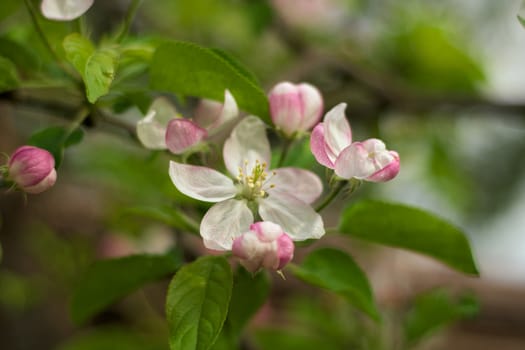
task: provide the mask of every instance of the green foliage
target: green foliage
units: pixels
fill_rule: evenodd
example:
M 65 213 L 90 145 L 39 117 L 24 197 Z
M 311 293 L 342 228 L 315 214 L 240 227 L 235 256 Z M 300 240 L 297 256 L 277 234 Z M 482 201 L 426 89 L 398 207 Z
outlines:
M 295 350 L 317 350 L 321 349 L 326 350 L 340 350 L 341 348 L 336 344 L 314 333 L 302 331 L 294 331 L 279 329 L 266 329 L 262 330 L 259 330 L 256 335 L 256 341 L 261 350 L 274 350 L 278 349 Z
M 351 206 L 343 213 L 339 228 L 340 232 L 357 238 L 376 243 L 407 249 L 430 256 L 464 273 L 478 275 L 478 271 L 474 262 L 469 243 L 464 233 L 459 229 L 442 219 L 420 209 L 398 204 L 385 203 L 376 201 L 362 201 Z
M 166 303 L 166 314 L 170 332 L 169 341 L 171 350 L 205 350 L 210 349 L 216 340 L 226 319 L 232 291 L 233 278 L 230 266 L 224 257 L 216 256 L 205 256 L 181 268 L 170 283 Z
M 150 83 L 153 89 L 188 95 L 203 97 L 220 101 L 224 100 L 224 90 L 229 88 L 240 108 L 258 116 L 269 122 L 269 114 L 267 97 L 264 92 L 253 80 L 253 75 L 247 73 L 246 68 L 240 69 L 241 63 L 231 64 L 235 60 L 230 56 L 187 42 L 169 42 L 159 46 L 152 59 Z
M 188 222 L 188 218 L 184 215 L 172 207 L 166 206 L 153 207 L 151 206 L 146 206 L 142 207 L 133 207 L 122 210 L 122 215 L 127 216 L 135 216 L 147 218 L 159 222 L 163 223 L 173 228 L 184 230 L 189 232 L 198 233 L 198 224 L 192 224 Z
M 485 78 L 483 71 L 478 62 L 460 45 L 456 43 L 446 31 L 439 27 L 424 23 L 413 25 L 401 31 L 389 39 L 385 46 L 386 55 L 396 72 L 415 86 L 431 92 L 448 92 L 471 93 L 475 92 L 478 86 Z
M 83 130 L 79 128 L 72 131 L 66 129 L 65 127 L 51 127 L 35 132 L 29 139 L 27 143 L 30 145 L 36 146 L 47 150 L 52 154 L 55 160 L 55 168 L 58 169 L 62 161 L 65 148 L 78 144 L 82 141 L 84 134 Z
M 2 0 L 0 3 L 0 21 L 1 21 L 9 16 L 17 10 L 21 6 L 23 1 L 19 0 Z
M 90 40 L 77 33 L 74 33 L 67 36 L 64 40 L 63 45 L 67 59 L 81 75 L 85 84 L 88 102 L 94 103 L 102 96 L 108 93 L 112 82 L 115 76 L 118 62 L 118 52 L 112 48 L 102 48 L 96 49 L 93 45 Z
M 10 91 L 16 89 L 19 85 L 19 80 L 17 71 L 15 65 L 8 59 L 4 57 L 0 56 L 0 92 Z
M 39 67 L 40 63 L 38 58 L 30 48 L 16 41 L 11 39 L 6 36 L 2 36 L 4 37 L 0 37 L 0 55 L 11 60 L 11 62 L 15 64 L 19 71 L 24 72 L 24 70 L 33 70 Z
M 464 295 L 459 298 L 454 298 L 447 292 L 441 289 L 437 289 L 419 295 L 405 317 L 403 325 L 405 338 L 406 342 L 411 345 L 416 343 L 424 337 L 441 328 L 455 321 L 463 318 L 472 317 L 478 312 L 479 308 L 478 302 L 473 295 L 469 294 Z
M 79 280 L 74 290 L 71 306 L 71 314 L 74 321 L 78 323 L 84 322 L 111 304 L 147 283 L 156 280 L 174 272 L 182 265 L 181 257 L 173 252 L 165 255 L 135 255 L 122 258 L 97 261 L 91 265 Z
M 324 248 L 315 251 L 309 254 L 300 266 L 291 266 L 291 271 L 299 278 L 307 282 L 334 292 L 342 296 L 350 303 L 376 320 L 379 320 L 380 316 L 375 304 L 370 286 L 367 277 L 359 267 L 349 255 L 339 250 L 328 248 Z
M 154 337 L 142 335 L 134 329 L 114 328 L 98 328 L 77 335 L 60 346 L 57 350 L 112 350 L 116 349 L 121 350 L 166 350 L 168 346 Z

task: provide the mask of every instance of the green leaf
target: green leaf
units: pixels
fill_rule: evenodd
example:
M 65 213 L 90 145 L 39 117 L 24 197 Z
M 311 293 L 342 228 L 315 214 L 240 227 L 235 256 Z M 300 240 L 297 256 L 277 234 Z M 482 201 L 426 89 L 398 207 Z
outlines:
M 472 254 L 468 240 L 461 230 L 442 219 L 420 209 L 403 205 L 373 201 L 362 201 L 350 207 L 344 212 L 339 228 L 340 232 L 361 239 L 381 244 L 412 250 L 435 258 L 455 269 L 468 274 L 479 275 Z
M 80 279 L 74 290 L 71 307 L 72 318 L 77 323 L 81 323 L 103 310 L 111 304 L 147 283 L 156 280 L 174 272 L 181 266 L 181 257 L 173 253 L 163 255 L 136 255 L 115 259 L 111 259 L 98 261 L 91 265 Z
M 84 133 L 81 129 L 75 129 L 72 133 L 63 127 L 49 127 L 34 133 L 28 140 L 28 144 L 48 150 L 53 156 L 55 160 L 55 169 L 59 167 L 62 161 L 64 149 L 79 143 L 82 141 Z
M 19 85 L 19 80 L 17 71 L 16 66 L 8 59 L 0 56 L 0 92 L 8 91 L 16 89 Z
M 245 67 L 233 56 L 227 52 L 218 48 L 211 48 L 210 50 L 221 57 L 225 60 L 247 79 L 253 82 L 254 84 L 259 85 L 259 82 L 255 74 L 250 71 Z
M 112 327 L 105 327 L 90 330 L 74 336 L 62 345 L 58 347 L 58 350 L 112 350 L 116 349 L 121 350 L 167 350 L 167 345 L 157 337 L 146 336 L 133 329 L 129 329 Z
M 118 52 L 110 48 L 105 48 L 95 49 L 90 40 L 77 33 L 69 34 L 64 40 L 63 45 L 67 59 L 81 75 L 85 84 L 87 97 L 89 102 L 95 103 L 98 98 L 108 93 L 111 84 L 115 76 L 118 59 Z
M 159 46 L 152 59 L 150 83 L 153 89 L 213 99 L 219 101 L 224 101 L 224 89 L 229 89 L 241 109 L 256 115 L 269 122 L 269 110 L 268 101 L 265 93 L 253 80 L 253 75 L 247 73 L 246 69 L 241 69 L 242 65 L 235 62 L 232 57 L 191 43 L 183 42 L 169 42 Z
M 331 339 L 325 339 L 316 333 L 296 330 L 270 329 L 262 329 L 256 331 L 255 338 L 255 342 L 260 350 L 274 350 L 278 349 L 295 350 L 338 350 L 342 348 L 336 345 L 331 342 Z
M 375 320 L 379 320 L 380 317 L 374 301 L 371 289 L 366 276 L 363 272 L 350 256 L 342 251 L 330 248 L 323 248 L 315 251 L 309 254 L 304 260 L 301 266 L 290 265 L 291 271 L 299 278 L 306 282 L 326 289 L 336 293 L 342 296 L 353 305 L 367 314 Z
M 4 0 L 0 1 L 0 21 L 9 16 L 13 13 L 19 8 L 23 1 L 17 0 Z
M 22 72 L 32 71 L 37 70 L 40 65 L 39 57 L 33 52 L 31 48 L 6 36 L 2 36 L 4 37 L 0 37 L 0 55 L 8 59 L 18 67 L 18 69 Z
M 171 227 L 192 232 L 195 232 L 195 227 L 188 223 L 187 218 L 177 211 L 175 208 L 167 206 L 154 207 L 150 206 L 139 206 L 137 207 L 127 208 L 122 210 L 122 215 L 129 215 L 138 216 L 154 220 L 165 224 Z M 197 226 L 197 234 L 198 232 L 198 224 Z
M 270 283 L 267 275 L 263 271 L 254 276 L 243 268 L 239 268 L 233 286 L 232 299 L 230 306 L 227 320 L 227 324 L 230 330 L 233 334 L 238 335 L 250 319 L 259 309 L 263 305 L 267 298 L 270 291 Z
M 406 315 L 404 321 L 404 330 L 405 338 L 408 344 L 413 344 L 420 340 L 424 337 L 445 326 L 460 319 L 474 316 L 479 311 L 479 306 L 477 301 L 473 295 L 469 294 L 462 296 L 457 300 L 451 296 L 448 292 L 442 289 L 436 289 L 420 295 L 415 300 L 414 304 Z
M 226 259 L 220 256 L 206 256 L 180 269 L 170 284 L 166 302 L 166 311 L 170 334 L 169 341 L 171 350 L 205 350 L 210 349 L 218 337 L 226 317 L 231 296 L 233 279 L 231 269 Z

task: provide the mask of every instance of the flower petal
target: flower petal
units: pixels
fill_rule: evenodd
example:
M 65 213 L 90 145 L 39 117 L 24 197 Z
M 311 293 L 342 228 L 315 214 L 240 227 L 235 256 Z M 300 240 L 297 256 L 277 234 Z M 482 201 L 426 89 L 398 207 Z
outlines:
M 49 19 L 64 21 L 72 20 L 79 17 L 87 11 L 93 4 L 94 0 L 78 0 L 74 1 L 68 0 L 43 0 L 41 4 L 41 9 L 43 16 Z
M 266 133 L 266 126 L 258 117 L 252 116 L 248 116 L 241 121 L 234 129 L 224 145 L 223 152 L 224 161 L 227 169 L 235 178 L 238 174 L 240 167 L 247 170 L 247 172 L 251 172 L 257 161 L 269 164 L 271 159 L 270 145 Z
M 230 178 L 217 171 L 207 167 L 190 165 L 170 161 L 169 174 L 172 181 L 178 190 L 188 196 L 200 200 L 210 202 L 219 202 L 233 197 L 237 193 L 237 189 Z
M 233 240 L 249 230 L 249 226 L 253 221 L 253 217 L 252 213 L 244 200 L 230 199 L 217 203 L 210 208 L 201 221 L 200 229 L 200 233 L 204 240 L 204 244 L 207 248 L 217 250 L 228 250 L 232 249 Z
M 136 126 L 137 136 L 139 140 L 143 145 L 145 147 L 149 149 L 155 149 L 159 150 L 166 149 L 165 136 L 166 130 L 166 126 L 161 124 L 157 122 L 155 118 L 156 112 L 151 110 L 144 118 L 138 121 Z
M 310 142 L 310 146 L 312 153 L 318 162 L 323 165 L 331 169 L 335 168 L 334 167 L 334 162 L 330 158 L 327 152 L 327 146 L 325 142 L 324 127 L 324 123 L 319 123 L 313 130 L 311 135 Z
M 274 185 L 274 188 L 264 189 L 270 194 L 277 192 L 284 192 L 297 198 L 309 204 L 315 201 L 322 194 L 323 190 L 322 182 L 316 174 L 310 171 L 292 167 L 286 167 L 273 170 L 276 173 L 268 180 L 268 184 Z
M 289 194 L 277 192 L 259 201 L 259 213 L 264 220 L 273 222 L 281 226 L 286 233 L 294 240 L 299 241 L 314 238 L 320 238 L 325 232 L 322 217 L 316 212 L 306 203 Z
M 207 137 L 207 131 L 188 119 L 177 118 L 170 121 L 165 134 L 165 141 L 166 145 L 171 152 L 175 154 L 182 154 L 194 146 Z
M 321 94 L 317 88 L 310 84 L 306 83 L 302 83 L 297 86 L 303 105 L 303 117 L 299 129 L 304 131 L 308 130 L 318 123 L 321 117 L 323 106 L 323 100 Z
M 291 135 L 297 131 L 298 131 L 304 116 L 304 102 L 297 86 L 289 82 L 281 82 L 273 87 L 269 94 L 269 100 L 271 116 L 274 125 L 281 129 L 286 135 Z
M 202 127 L 207 129 L 211 132 L 213 130 L 218 128 L 238 116 L 239 110 L 236 102 L 229 90 L 225 90 L 224 100 L 223 104 L 213 100 L 205 99 L 201 100 L 194 113 L 193 120 Z
M 370 176 L 366 178 L 367 181 L 376 182 L 383 182 L 388 181 L 394 178 L 399 173 L 400 167 L 400 159 L 398 153 L 394 151 L 387 151 L 393 159 L 386 165 L 376 172 Z
M 152 103 L 149 108 L 148 113 L 151 111 L 155 111 L 155 115 L 154 119 L 161 125 L 165 127 L 168 125 L 169 121 L 175 118 L 181 118 L 178 112 L 174 106 L 168 98 L 163 96 L 161 96 L 156 98 Z
M 369 157 L 369 153 L 361 142 L 356 142 L 342 151 L 335 163 L 335 173 L 339 176 L 345 179 L 355 178 L 359 179 L 363 179 L 373 174 L 377 170 L 374 164 L 374 158 Z
M 350 125 L 345 116 L 346 103 L 340 103 L 329 111 L 324 118 L 324 122 L 325 142 L 328 147 L 328 154 L 333 163 L 335 160 L 343 150 L 351 144 L 352 140 L 352 135 Z M 329 154 L 333 152 L 333 156 Z

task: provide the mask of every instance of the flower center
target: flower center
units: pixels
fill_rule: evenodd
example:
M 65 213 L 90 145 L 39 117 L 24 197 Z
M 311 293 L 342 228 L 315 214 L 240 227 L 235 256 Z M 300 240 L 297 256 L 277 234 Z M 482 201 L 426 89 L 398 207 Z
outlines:
M 268 196 L 268 194 L 264 188 L 268 178 L 267 165 L 265 162 L 261 163 L 258 159 L 250 173 L 247 171 L 248 161 L 244 161 L 244 169 L 239 166 L 237 180 L 240 187 L 240 194 L 245 198 L 249 200 L 253 200 L 259 197 L 263 198 Z M 270 189 L 274 187 L 273 183 L 272 185 L 269 185 Z M 272 175 L 275 175 L 275 172 L 272 172 Z

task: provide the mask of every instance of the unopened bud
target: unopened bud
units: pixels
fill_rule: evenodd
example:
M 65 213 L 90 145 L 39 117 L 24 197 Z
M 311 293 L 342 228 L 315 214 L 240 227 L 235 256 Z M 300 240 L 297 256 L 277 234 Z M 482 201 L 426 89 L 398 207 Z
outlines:
M 14 182 L 18 188 L 28 193 L 36 194 L 44 191 L 53 186 L 56 181 L 57 175 L 56 171 L 54 167 L 55 163 L 53 156 L 46 150 L 32 146 L 23 146 L 14 151 L 10 159 L 8 166 L 7 180 Z

